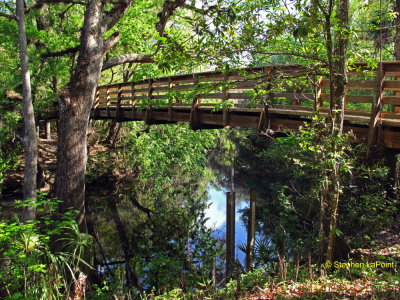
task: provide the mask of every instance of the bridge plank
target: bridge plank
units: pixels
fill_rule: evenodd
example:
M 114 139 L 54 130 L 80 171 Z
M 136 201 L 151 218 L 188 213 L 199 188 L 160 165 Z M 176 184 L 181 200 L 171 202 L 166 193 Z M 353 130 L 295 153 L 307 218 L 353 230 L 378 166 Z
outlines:
M 400 105 L 400 97 L 398 96 L 383 96 L 382 98 L 383 104 Z
M 400 80 L 385 80 L 383 84 L 383 88 L 386 90 L 400 91 Z

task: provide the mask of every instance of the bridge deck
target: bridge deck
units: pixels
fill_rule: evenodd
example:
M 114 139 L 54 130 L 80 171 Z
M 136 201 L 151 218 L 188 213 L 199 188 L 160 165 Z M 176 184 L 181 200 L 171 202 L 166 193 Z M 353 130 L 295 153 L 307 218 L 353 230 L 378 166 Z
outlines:
M 298 66 L 268 66 L 264 67 L 250 68 L 228 73 L 212 72 L 180 75 L 137 82 L 131 82 L 108 85 L 98 87 L 97 96 L 91 114 L 92 119 L 114 119 L 120 122 L 142 120 L 149 124 L 166 123 L 190 123 L 191 128 L 198 129 L 233 127 L 255 128 L 260 131 L 267 129 L 278 131 L 289 129 L 296 129 L 317 112 L 322 116 L 329 116 L 329 80 L 323 79 Z M 345 130 L 352 130 L 357 141 L 365 142 L 371 145 L 382 145 L 386 147 L 400 149 L 400 79 L 400 62 L 386 62 L 379 65 L 380 71 L 370 70 L 363 64 L 356 64 L 353 71 L 348 74 L 349 78 L 345 100 Z

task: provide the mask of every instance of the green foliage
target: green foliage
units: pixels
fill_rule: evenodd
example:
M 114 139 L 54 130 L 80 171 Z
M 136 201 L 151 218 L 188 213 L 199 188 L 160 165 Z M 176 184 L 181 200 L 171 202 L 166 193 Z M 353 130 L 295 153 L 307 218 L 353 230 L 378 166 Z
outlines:
M 3 111 L 0 104 L 0 195 L 2 188 L 2 184 L 8 170 L 14 167 L 16 167 L 18 154 L 20 153 L 21 148 L 18 144 L 16 140 L 15 131 L 18 126 L 20 120 L 20 116 L 14 112 L 9 112 Z
M 114 198 L 118 206 L 118 213 L 124 225 L 130 245 L 134 254 L 129 260 L 137 275 L 142 279 L 140 289 L 147 292 L 153 291 L 157 294 L 183 286 L 188 289 L 196 287 L 198 282 L 202 282 L 207 279 L 213 267 L 214 260 L 221 252 L 222 246 L 212 236 L 212 231 L 205 226 L 206 220 L 204 213 L 207 206 L 207 193 L 208 182 L 212 180 L 212 175 L 207 166 L 207 150 L 215 145 L 216 131 L 194 131 L 189 129 L 187 125 L 161 125 L 149 127 L 139 123 L 132 123 L 122 127 L 120 133 L 123 144 L 118 146 L 115 152 L 110 154 L 116 158 L 111 160 L 109 153 L 92 156 L 89 166 L 92 184 L 102 178 L 107 178 L 108 184 L 115 174 L 132 172 L 135 176 L 129 177 L 117 185 L 118 194 Z M 108 256 L 114 259 L 124 259 L 120 246 L 115 241 L 115 237 L 118 233 L 110 216 L 104 214 L 105 208 L 101 198 L 95 198 L 93 205 L 97 207 L 95 213 L 100 216 L 96 223 L 103 247 Z M 138 204 L 148 210 L 148 214 L 139 208 Z M 114 292 L 117 286 L 112 283 L 111 288 Z
M 320 203 L 322 187 L 329 179 L 329 173 L 333 165 L 338 165 L 340 184 L 341 188 L 338 226 L 335 230 L 339 252 L 346 257 L 348 249 L 362 246 L 365 234 L 375 232 L 392 223 L 399 202 L 388 197 L 388 169 L 380 162 L 367 165 L 358 159 L 364 155 L 364 148 L 352 144 L 346 136 L 332 137 L 326 125 L 318 120 L 313 120 L 315 124 L 304 126 L 297 132 L 275 140 L 258 138 L 252 134 L 246 137 L 240 136 L 234 139 L 238 149 L 238 155 L 235 161 L 235 187 L 257 188 L 258 196 L 256 213 L 257 227 L 260 237 L 256 240 L 255 251 L 255 266 L 267 266 L 277 273 L 278 268 L 279 254 L 284 255 L 288 263 L 293 263 L 299 256 L 305 261 L 309 253 L 314 257 L 318 250 L 320 211 Z M 248 210 L 243 211 L 245 225 L 246 223 Z
M 7 299 L 62 299 L 68 292 L 71 285 L 82 266 L 87 265 L 83 254 L 91 245 L 91 237 L 84 233 L 80 233 L 75 221 L 75 213 L 71 211 L 61 216 L 56 214 L 57 201 L 40 196 L 36 204 L 38 216 L 38 220 L 21 223 L 15 215 L 11 220 L 3 220 L 0 224 L 0 279 L 3 284 L 0 294 Z M 19 201 L 17 207 L 32 206 L 28 201 Z

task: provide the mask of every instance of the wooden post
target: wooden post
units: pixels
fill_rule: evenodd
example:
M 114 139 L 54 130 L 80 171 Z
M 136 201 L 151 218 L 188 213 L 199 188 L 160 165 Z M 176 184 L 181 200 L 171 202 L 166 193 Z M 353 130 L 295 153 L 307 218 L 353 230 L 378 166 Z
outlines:
M 172 101 L 171 94 L 168 100 L 168 113 L 169 121 L 172 122 L 173 116 L 172 103 L 173 105 Z M 173 85 L 172 80 L 172 79 L 170 76 L 168 79 L 169 92 L 173 91 L 172 90 Z
M 228 126 L 228 112 L 227 103 L 224 103 L 223 106 L 223 125 L 224 127 Z M 223 90 L 223 97 L 222 101 L 226 102 L 229 98 L 228 88 L 226 87 L 224 87 Z M 224 83 L 226 83 L 228 81 L 229 77 L 227 73 L 225 73 L 224 78 Z
M 246 255 L 246 271 L 250 271 L 252 266 L 253 260 L 253 252 L 255 240 L 255 229 L 256 221 L 255 217 L 256 209 L 255 210 L 256 204 L 256 190 L 251 188 L 250 193 L 250 204 L 248 222 L 247 240 Z
M 267 106 L 274 98 L 274 93 L 271 92 L 272 87 L 273 89 L 273 84 L 272 77 L 273 67 L 267 67 L 262 69 L 263 74 L 262 78 L 265 77 L 266 87 L 267 88 L 265 88 L 268 93 L 267 94 L 267 100 L 266 98 L 267 104 L 266 102 Z
M 395 105 L 394 108 L 394 112 L 396 113 L 400 113 L 400 106 Z M 400 97 L 400 91 L 396 91 L 396 97 Z M 400 77 L 396 77 L 396 80 L 399 81 L 400 81 Z
M 131 98 L 132 98 L 131 102 L 132 116 L 132 120 L 135 119 L 135 117 L 134 119 L 136 113 L 135 108 L 136 104 L 135 95 L 135 85 L 132 81 L 131 86 Z
M 107 100 L 106 107 L 107 116 L 109 119 L 110 115 L 109 109 L 110 103 L 110 93 L 109 86 L 107 86 L 106 95 L 107 95 L 106 98 Z
M 90 112 L 94 115 L 98 115 L 98 111 L 97 107 L 99 106 L 100 96 L 100 92 L 99 88 L 97 88 L 96 93 L 96 95 L 94 103 L 92 107 L 92 112 Z
M 322 77 L 315 82 L 315 98 L 314 107 L 315 111 L 319 111 L 319 110 L 322 105 L 321 97 L 322 89 Z
M 118 121 L 116 122 L 121 121 L 121 109 L 122 91 L 122 86 L 120 83 L 118 86 L 117 102 L 116 107 L 115 120 Z
M 152 105 L 150 100 L 150 107 L 148 107 L 146 108 L 145 117 L 145 123 L 147 124 L 151 124 L 151 121 Z M 152 98 L 153 88 L 153 80 L 151 79 L 149 79 L 148 84 L 148 97 L 151 101 Z
M 298 88 L 297 87 L 294 91 L 294 99 L 292 101 L 292 105 L 297 105 L 298 107 L 301 103 L 300 97 L 299 95 L 301 94 L 301 90 Z
M 47 140 L 51 140 L 51 125 L 50 120 L 46 120 L 46 138 Z
M 197 112 L 198 100 L 198 96 L 196 93 L 195 95 L 192 102 L 192 107 L 190 115 L 190 121 L 189 119 L 190 128 L 194 130 L 197 129 L 198 129 L 198 117 Z M 194 88 L 196 88 L 198 82 L 196 73 L 195 75 L 194 73 L 193 84 Z
M 260 132 L 265 128 L 269 129 L 269 116 L 268 107 L 266 103 L 264 103 L 264 105 L 260 114 L 259 121 L 258 125 L 257 132 Z
M 235 245 L 235 192 L 227 192 L 226 195 L 226 279 L 232 278 L 233 273 L 234 269 Z
M 378 143 L 377 131 L 377 127 L 380 117 L 380 115 L 382 104 L 383 86 L 385 75 L 382 62 L 381 64 L 380 62 L 379 67 L 377 74 L 377 86 L 375 90 L 375 94 L 373 98 L 373 104 L 372 102 L 370 121 L 368 133 L 367 148 L 367 159 L 372 159 L 372 147 Z

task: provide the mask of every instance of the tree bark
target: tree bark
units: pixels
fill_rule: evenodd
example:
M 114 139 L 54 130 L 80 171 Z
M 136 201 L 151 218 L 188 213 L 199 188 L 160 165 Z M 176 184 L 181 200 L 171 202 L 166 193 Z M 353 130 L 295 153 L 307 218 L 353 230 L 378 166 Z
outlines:
M 400 0 L 396 0 L 394 10 L 396 14 L 395 23 L 394 25 L 396 26 L 395 36 L 394 47 L 394 53 L 395 59 L 399 61 L 400 59 Z
M 330 75 L 331 81 L 330 116 L 333 136 L 341 135 L 343 132 L 345 88 L 347 83 L 347 79 L 346 75 L 347 71 L 346 53 L 348 45 L 349 15 L 349 0 L 339 0 L 337 4 L 337 13 L 339 32 L 335 38 L 333 52 L 332 71 Z M 340 198 L 340 172 L 339 174 L 340 163 L 336 162 L 332 167 L 330 174 L 330 190 L 331 190 L 329 202 L 330 223 L 326 256 L 326 261 L 332 261 L 336 234 L 339 202 Z M 331 152 L 337 152 L 338 145 L 333 139 Z
M 23 111 L 25 130 L 23 139 L 24 149 L 24 165 L 23 196 L 24 200 L 30 200 L 32 204 L 36 202 L 37 178 L 37 160 L 38 156 L 37 145 L 36 128 L 32 100 L 30 76 L 29 69 L 26 34 L 24 16 L 24 0 L 16 0 L 16 8 L 18 27 L 18 33 L 20 53 L 22 74 L 23 94 Z M 22 217 L 23 221 L 33 220 L 36 215 L 36 209 L 34 205 L 33 206 L 24 207 Z
M 332 134 L 337 135 L 343 133 L 344 102 L 345 94 L 345 87 L 347 83 L 347 79 L 346 74 L 347 70 L 346 63 L 346 53 L 348 45 L 349 15 L 349 0 L 339 0 L 337 4 L 337 14 L 339 25 L 338 23 L 340 33 L 338 33 L 334 38 L 333 49 L 333 53 L 330 71 L 331 87 L 330 110 L 330 114 L 332 129 Z
M 387 157 L 389 169 L 389 179 L 388 181 L 392 188 L 388 190 L 390 191 L 388 196 L 398 200 L 400 199 L 400 174 L 399 157 L 398 153 L 393 153 L 393 151 L 389 149 L 386 150 L 389 154 Z M 394 10 L 397 14 L 394 23 L 396 27 L 394 45 L 394 52 L 395 60 L 400 61 L 400 0 L 396 0 L 395 7 L 394 5 Z M 400 112 L 400 106 L 394 106 L 394 112 Z M 396 96 L 400 96 L 400 91 L 396 91 Z M 400 77 L 397 77 L 399 81 Z
M 131 54 L 125 54 L 118 57 L 112 58 L 104 63 L 102 69 L 103 71 L 111 68 L 115 66 L 127 63 L 150 63 L 154 62 L 152 55 Z
M 326 44 L 330 82 L 330 91 L 329 122 L 330 130 L 324 134 L 330 134 L 333 138 L 326 147 L 326 151 L 332 153 L 337 153 L 340 149 L 336 137 L 341 135 L 343 131 L 345 90 L 347 82 L 346 71 L 347 73 L 346 57 L 346 53 L 348 45 L 349 27 L 349 0 L 329 0 L 325 6 L 318 0 L 314 0 L 313 5 L 317 7 L 323 15 L 325 21 L 324 25 L 326 40 Z M 319 234 L 320 242 L 320 261 L 324 258 L 328 261 L 331 261 L 333 257 L 335 238 L 335 234 L 337 227 L 338 212 L 340 196 L 340 162 L 337 161 L 332 164 L 326 165 L 323 170 L 324 182 L 321 189 L 320 222 L 320 230 Z M 332 24 L 332 16 L 335 8 L 336 10 L 336 24 Z M 335 25 L 339 28 L 333 32 L 332 28 Z M 319 139 L 323 140 L 322 135 Z M 321 274 L 325 271 L 322 269 Z
M 100 0 L 90 0 L 87 5 L 84 18 L 84 23 L 81 33 L 78 59 L 69 83 L 64 89 L 60 96 L 60 106 L 58 129 L 57 171 L 56 176 L 56 195 L 62 202 L 58 210 L 62 213 L 72 208 L 78 211 L 77 222 L 81 229 L 85 229 L 85 176 L 87 157 L 87 134 L 91 108 L 93 103 L 98 82 L 103 66 L 102 56 L 118 41 L 118 34 L 114 34 L 109 40 L 104 41 L 103 35 L 112 28 L 127 11 L 134 0 L 119 0 L 113 3 L 113 8 L 105 10 L 105 2 Z M 106 67 L 110 67 L 127 62 L 151 62 L 148 55 L 126 55 L 107 63 Z M 176 3 L 169 7 L 170 15 L 180 5 Z
M 91 107 L 94 100 L 96 89 L 101 72 L 103 62 L 102 59 L 104 41 L 102 36 L 103 32 L 101 24 L 104 11 L 104 5 L 102 1 L 98 0 L 92 0 L 89 3 L 85 13 L 84 25 L 82 30 L 80 48 L 77 64 L 73 75 L 70 82 L 65 88 L 60 97 L 60 107 L 58 131 L 58 145 L 57 158 L 58 164 L 56 178 L 56 197 L 62 201 L 59 209 L 62 214 L 70 208 L 72 208 L 78 211 L 77 222 L 81 230 L 85 230 L 85 224 L 84 220 L 85 212 L 85 177 L 87 158 L 87 133 Z

